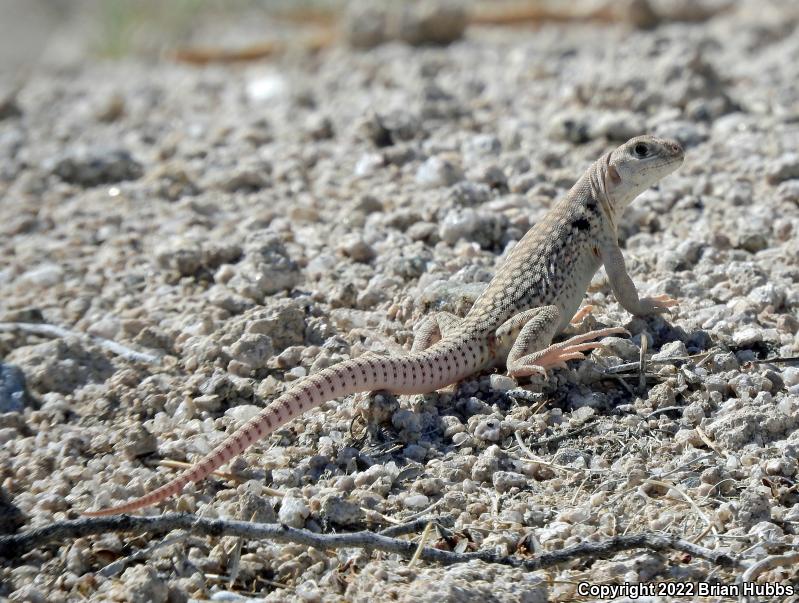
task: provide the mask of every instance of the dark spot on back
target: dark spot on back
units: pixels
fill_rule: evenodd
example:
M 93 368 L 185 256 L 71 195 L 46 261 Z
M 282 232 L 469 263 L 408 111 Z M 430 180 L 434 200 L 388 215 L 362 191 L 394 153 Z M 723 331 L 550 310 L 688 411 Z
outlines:
M 572 222 L 572 226 L 578 230 L 583 231 L 590 229 L 590 223 L 586 218 L 582 217 L 577 219 Z

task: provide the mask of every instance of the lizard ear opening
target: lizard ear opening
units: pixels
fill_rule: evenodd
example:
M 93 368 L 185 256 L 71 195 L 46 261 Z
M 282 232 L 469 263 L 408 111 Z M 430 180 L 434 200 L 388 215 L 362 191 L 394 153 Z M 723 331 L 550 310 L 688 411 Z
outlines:
M 606 173 L 605 175 L 606 185 L 609 185 L 608 188 L 614 188 L 620 184 L 622 180 L 620 175 L 618 171 L 614 166 L 609 164 L 607 167 Z

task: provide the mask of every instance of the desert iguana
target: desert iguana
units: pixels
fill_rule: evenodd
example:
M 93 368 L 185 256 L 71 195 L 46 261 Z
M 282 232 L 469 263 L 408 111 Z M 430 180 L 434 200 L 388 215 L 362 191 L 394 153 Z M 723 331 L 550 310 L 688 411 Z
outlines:
M 429 393 L 482 370 L 504 364 L 512 378 L 544 373 L 547 368 L 566 366 L 564 361 L 583 358 L 583 352 L 600 346 L 594 339 L 627 332 L 619 327 L 596 330 L 553 344 L 551 340 L 569 324 L 597 270 L 603 263 L 612 288 L 622 307 L 638 316 L 665 311 L 677 302 L 665 295 L 641 299 L 625 267 L 617 236 L 617 221 L 628 204 L 643 191 L 676 169 L 683 162 L 684 152 L 677 142 L 648 136 L 634 138 L 597 160 L 558 203 L 521 239 L 464 319 L 445 312 L 430 315 L 419 324 L 411 354 L 398 356 L 367 355 L 345 361 L 304 378 L 290 390 L 282 394 L 197 463 L 166 484 L 130 502 L 84 514 L 94 516 L 122 513 L 155 504 L 181 491 L 186 484 L 200 480 L 285 423 L 324 402 L 358 392 L 384 390 L 398 394 Z

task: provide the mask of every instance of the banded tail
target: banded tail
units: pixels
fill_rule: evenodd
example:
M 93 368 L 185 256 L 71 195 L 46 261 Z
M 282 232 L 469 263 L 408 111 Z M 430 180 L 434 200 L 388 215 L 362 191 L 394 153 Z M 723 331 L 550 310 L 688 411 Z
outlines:
M 293 388 L 277 398 L 201 460 L 172 480 L 148 494 L 123 504 L 94 511 L 84 511 L 83 515 L 93 517 L 124 513 L 155 504 L 181 491 L 185 485 L 202 480 L 219 467 L 243 452 L 253 443 L 270 434 L 287 422 L 327 401 L 343 396 L 364 391 L 386 390 L 399 394 L 426 393 L 459 380 L 480 369 L 488 357 L 488 348 L 478 340 L 466 341 L 456 345 L 452 340 L 445 339 L 423 351 L 403 356 L 364 356 L 334 365 L 304 379 Z

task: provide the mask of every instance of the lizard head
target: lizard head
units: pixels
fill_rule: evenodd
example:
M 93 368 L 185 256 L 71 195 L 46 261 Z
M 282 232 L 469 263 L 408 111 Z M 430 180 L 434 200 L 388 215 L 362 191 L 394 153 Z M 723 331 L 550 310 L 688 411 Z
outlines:
M 603 172 L 604 191 L 613 202 L 618 210 L 622 210 L 639 194 L 676 169 L 683 162 L 684 152 L 680 144 L 672 140 L 643 135 L 631 139 L 606 156 L 599 162 Z

